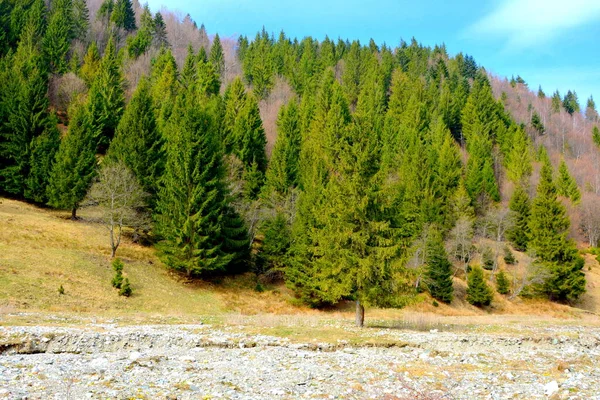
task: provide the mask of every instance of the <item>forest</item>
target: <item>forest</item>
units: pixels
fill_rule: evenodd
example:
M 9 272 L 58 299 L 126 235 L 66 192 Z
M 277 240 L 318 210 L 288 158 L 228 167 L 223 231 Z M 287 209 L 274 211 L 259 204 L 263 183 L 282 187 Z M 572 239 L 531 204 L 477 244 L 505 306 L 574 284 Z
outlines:
M 497 78 L 467 54 L 449 55 L 444 44 L 429 47 L 399 39 L 398 47 L 339 39 L 294 38 L 261 30 L 255 37 L 224 38 L 209 34 L 190 17 L 164 9 L 154 13 L 134 0 L 8 0 L 0 2 L 0 194 L 39 205 L 69 211 L 74 221 L 81 207 L 101 207 L 104 223 L 109 225 L 112 256 L 116 257 L 122 233 L 155 248 L 165 265 L 188 279 L 206 279 L 225 274 L 255 273 L 258 291 L 267 282 L 283 280 L 301 302 L 317 308 L 355 300 L 359 319 L 364 317 L 364 306 L 404 307 L 426 292 L 437 302 L 450 303 L 454 297 L 453 279 L 467 281 L 467 301 L 476 306 L 489 306 L 495 292 L 508 296 L 538 297 L 574 304 L 586 290 L 582 250 L 595 252 L 600 238 L 600 133 L 595 102 L 590 96 L 583 110 L 575 93 L 532 91 L 521 77 Z

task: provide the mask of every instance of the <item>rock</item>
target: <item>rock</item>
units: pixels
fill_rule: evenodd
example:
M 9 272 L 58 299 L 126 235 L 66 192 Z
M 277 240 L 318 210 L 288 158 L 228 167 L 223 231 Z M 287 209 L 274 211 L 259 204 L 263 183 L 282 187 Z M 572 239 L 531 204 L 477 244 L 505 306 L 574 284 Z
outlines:
M 551 396 L 558 392 L 559 390 L 559 386 L 557 382 L 555 381 L 551 381 L 553 382 L 550 382 L 544 386 L 544 392 L 546 396 Z
M 195 360 L 195 358 L 191 356 L 181 356 L 180 358 L 179 356 L 179 361 L 184 362 L 194 362 Z
M 129 360 L 131 361 L 135 361 L 139 360 L 142 356 L 142 354 L 140 352 L 134 351 L 129 354 Z
M 108 359 L 104 357 L 99 357 L 101 358 L 96 358 L 92 360 L 88 364 L 90 368 L 95 369 L 96 369 L 103 372 L 104 371 L 108 368 L 109 364 L 109 360 Z

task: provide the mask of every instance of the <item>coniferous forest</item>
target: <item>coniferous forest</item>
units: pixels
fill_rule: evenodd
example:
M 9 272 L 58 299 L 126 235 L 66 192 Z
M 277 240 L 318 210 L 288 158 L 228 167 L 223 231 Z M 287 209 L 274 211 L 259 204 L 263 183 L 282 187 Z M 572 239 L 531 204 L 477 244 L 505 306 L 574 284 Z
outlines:
M 224 38 L 210 34 L 190 18 L 164 10 L 156 13 L 132 0 L 50 0 L 9 0 L 0 2 L 0 191 L 2 195 L 69 212 L 75 220 L 79 208 L 102 201 L 100 188 L 128 196 L 130 214 L 121 209 L 118 230 L 110 235 L 115 256 L 122 228 L 132 230 L 136 239 L 154 247 L 167 267 L 192 280 L 227 274 L 255 273 L 258 281 L 283 280 L 301 302 L 318 308 L 345 300 L 356 301 L 358 315 L 364 314 L 364 306 L 399 307 L 412 303 L 419 293 L 428 292 L 436 304 L 453 302 L 453 278 L 468 283 L 467 300 L 477 306 L 489 305 L 496 290 L 504 295 L 543 297 L 560 302 L 575 303 L 585 291 L 584 260 L 575 243 L 584 242 L 596 247 L 600 236 L 600 179 L 598 115 L 592 97 L 582 111 L 575 93 L 546 95 L 541 88 L 534 94 L 522 78 L 499 80 L 467 54 L 449 55 L 443 43 L 432 48 L 399 39 L 397 46 L 340 39 L 291 38 L 262 30 L 254 37 Z M 524 271 L 517 277 L 507 273 L 504 266 L 520 262 Z

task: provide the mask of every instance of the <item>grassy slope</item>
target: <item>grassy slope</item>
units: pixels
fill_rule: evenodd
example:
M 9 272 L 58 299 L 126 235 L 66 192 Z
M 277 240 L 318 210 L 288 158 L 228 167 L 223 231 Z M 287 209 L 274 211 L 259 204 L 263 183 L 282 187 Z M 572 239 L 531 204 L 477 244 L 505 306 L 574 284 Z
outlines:
M 132 321 L 167 321 L 171 318 L 178 321 L 195 321 L 201 319 L 233 325 L 259 326 L 285 335 L 286 329 L 314 331 L 314 324 L 328 324 L 332 321 L 352 321 L 352 304 L 343 305 L 334 310 L 318 311 L 293 305 L 292 297 L 283 286 L 263 293 L 257 293 L 251 276 L 224 279 L 219 285 L 201 282 L 189 283 L 168 272 L 151 248 L 137 245 L 125 239 L 117 253 L 125 263 L 125 273 L 132 282 L 134 296 L 127 298 L 120 297 L 110 284 L 112 273 L 107 231 L 100 225 L 84 221 L 91 216 L 82 210 L 83 221 L 70 221 L 67 213 L 41 209 L 28 204 L 8 199 L 0 199 L 0 311 L 37 311 L 107 317 L 125 317 Z M 542 301 L 512 303 L 497 294 L 491 310 L 496 316 L 468 305 L 464 300 L 465 283 L 456 279 L 456 298 L 450 306 L 434 307 L 427 301 L 404 310 L 367 309 L 367 322 L 381 327 L 396 324 L 423 328 L 448 323 L 471 324 L 486 323 L 503 325 L 508 317 L 514 321 L 531 321 L 530 317 L 519 317 L 528 314 L 534 314 L 543 319 L 549 316 L 562 318 L 579 317 L 579 313 L 570 308 Z M 593 268 L 588 272 L 588 291 L 582 305 L 588 310 L 596 312 L 600 291 L 600 269 L 594 259 L 590 257 L 587 264 Z M 60 296 L 56 290 L 62 284 L 67 294 Z

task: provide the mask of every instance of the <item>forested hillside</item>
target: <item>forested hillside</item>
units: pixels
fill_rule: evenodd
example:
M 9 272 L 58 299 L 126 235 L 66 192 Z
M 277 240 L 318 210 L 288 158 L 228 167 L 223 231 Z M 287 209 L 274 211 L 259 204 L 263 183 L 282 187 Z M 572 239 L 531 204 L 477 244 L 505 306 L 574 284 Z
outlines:
M 454 293 L 453 278 L 468 282 L 466 300 L 477 306 L 489 306 L 495 290 L 506 296 L 540 296 L 562 302 L 576 302 L 585 291 L 584 261 L 574 239 L 584 237 L 592 248 L 600 238 L 600 135 L 597 112 L 591 97 L 583 116 L 574 93 L 550 97 L 530 92 L 523 80 L 503 81 L 491 75 L 470 56 L 448 54 L 444 45 L 424 47 L 414 39 L 392 48 L 386 45 L 338 39 L 288 38 L 283 31 L 276 37 L 264 29 L 253 38 L 219 38 L 186 17 L 165 10 L 155 13 L 131 0 L 51 0 L 7 0 L 0 5 L 0 191 L 6 196 L 70 211 L 74 220 L 81 206 L 101 207 L 108 216 L 113 257 L 117 253 L 122 229 L 133 228 L 136 237 L 153 245 L 166 266 L 192 279 L 253 271 L 260 281 L 283 279 L 302 301 L 315 307 L 356 299 L 360 320 L 363 304 L 396 308 L 412 302 L 419 292 L 429 292 L 435 302 L 451 303 Z

